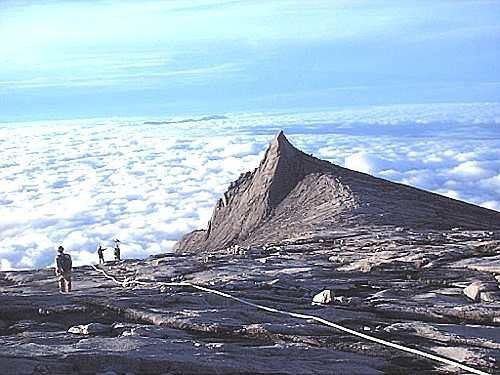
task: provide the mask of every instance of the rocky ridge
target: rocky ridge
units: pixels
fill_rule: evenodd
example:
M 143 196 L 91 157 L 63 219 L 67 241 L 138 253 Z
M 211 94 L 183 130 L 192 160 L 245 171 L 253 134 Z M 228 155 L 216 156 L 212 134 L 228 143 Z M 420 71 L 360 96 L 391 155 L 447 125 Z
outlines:
M 208 251 L 236 244 L 246 246 L 299 236 L 305 233 L 342 227 L 363 226 L 384 226 L 391 225 L 404 226 L 415 229 L 451 229 L 455 227 L 466 229 L 500 228 L 500 213 L 408 186 L 392 182 L 347 169 L 316 158 L 296 149 L 281 131 L 269 146 L 261 163 L 254 171 L 242 175 L 237 181 L 233 182 L 217 203 L 207 229 L 191 232 L 176 244 L 177 251 Z

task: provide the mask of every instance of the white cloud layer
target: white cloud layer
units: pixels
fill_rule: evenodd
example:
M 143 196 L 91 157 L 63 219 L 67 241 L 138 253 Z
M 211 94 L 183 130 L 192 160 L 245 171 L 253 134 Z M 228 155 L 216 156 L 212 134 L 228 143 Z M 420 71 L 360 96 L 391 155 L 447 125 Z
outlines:
M 96 249 L 99 243 L 111 248 L 113 238 L 121 239 L 123 257 L 142 257 L 155 253 L 167 252 L 184 233 L 206 225 L 214 203 L 230 182 L 243 172 L 256 167 L 268 143 L 279 129 L 284 129 L 294 144 L 308 152 L 346 167 L 429 190 L 500 211 L 500 104 L 491 103 L 384 107 L 298 114 L 231 114 L 194 121 L 183 119 L 167 119 L 170 123 L 144 124 L 145 119 L 82 120 L 0 124 L 0 269 L 43 267 L 52 264 L 56 247 L 62 243 L 73 256 L 75 264 L 88 264 L 97 260 Z M 104 257 L 112 258 L 111 250 Z

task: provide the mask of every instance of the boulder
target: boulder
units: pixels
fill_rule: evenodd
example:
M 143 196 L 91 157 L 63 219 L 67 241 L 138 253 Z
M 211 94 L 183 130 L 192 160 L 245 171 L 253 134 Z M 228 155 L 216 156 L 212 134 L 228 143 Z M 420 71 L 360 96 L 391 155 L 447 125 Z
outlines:
M 86 325 L 81 325 L 73 326 L 68 329 L 68 333 L 70 333 L 80 335 L 93 335 L 97 334 L 108 333 L 112 331 L 112 326 L 100 323 L 90 323 Z
M 327 304 L 331 303 L 333 299 L 332 295 L 332 291 L 327 289 L 328 290 L 323 290 L 323 291 L 317 294 L 313 297 L 312 303 L 315 304 Z
M 490 291 L 480 292 L 480 300 L 483 302 L 487 303 L 491 303 L 496 302 L 500 300 L 498 292 Z
M 337 264 L 341 264 L 345 263 L 345 261 L 344 257 L 337 255 L 333 255 L 328 258 L 328 261 Z
M 475 301 L 479 300 L 481 283 L 479 282 L 474 282 L 471 284 L 463 289 L 463 293 L 469 298 L 474 301 Z
M 136 336 L 154 338 L 164 338 L 168 337 L 171 330 L 165 327 L 151 326 L 139 326 L 129 329 L 131 330 L 126 330 L 120 335 L 125 337 L 128 336 Z
M 335 304 L 344 305 L 349 305 L 351 299 L 347 297 L 343 296 L 339 296 L 337 297 L 333 297 L 333 301 Z
M 494 291 L 496 287 L 494 283 L 477 282 L 473 282 L 463 290 L 463 293 L 469 298 L 474 301 L 478 301 L 482 300 L 485 302 L 490 302 L 490 294 L 493 296 L 494 293 L 487 293 Z

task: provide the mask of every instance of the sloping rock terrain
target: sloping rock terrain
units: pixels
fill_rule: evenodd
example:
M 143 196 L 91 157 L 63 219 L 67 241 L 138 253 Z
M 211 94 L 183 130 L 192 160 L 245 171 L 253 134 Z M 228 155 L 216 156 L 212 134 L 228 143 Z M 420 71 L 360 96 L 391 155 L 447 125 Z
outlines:
M 281 131 L 270 145 L 257 169 L 240 176 L 217 203 L 207 230 L 199 230 L 185 236 L 176 246 L 179 251 L 203 251 L 226 247 L 234 244 L 253 245 L 297 236 L 309 231 L 366 225 L 373 226 L 402 225 L 417 229 L 451 229 L 457 227 L 465 229 L 478 229 L 499 228 L 500 213 L 436 194 L 350 170 L 313 157 L 302 152 L 289 143 Z
M 0 374 L 433 374 L 468 373 L 462 370 L 365 340 L 313 322 L 267 312 L 187 286 L 161 284 L 173 282 L 188 282 L 229 293 L 246 301 L 283 310 L 317 316 L 369 335 L 456 360 L 487 373 L 500 373 L 500 213 L 337 167 L 304 154 L 292 147 L 282 134 L 274 140 L 257 170 L 239 178 L 217 205 L 208 230 L 188 235 L 178 244 L 176 253 L 135 260 L 108 263 L 101 268 L 120 283 L 105 277 L 101 270 L 87 266 L 74 269 L 74 292 L 60 295 L 52 269 L 0 273 Z

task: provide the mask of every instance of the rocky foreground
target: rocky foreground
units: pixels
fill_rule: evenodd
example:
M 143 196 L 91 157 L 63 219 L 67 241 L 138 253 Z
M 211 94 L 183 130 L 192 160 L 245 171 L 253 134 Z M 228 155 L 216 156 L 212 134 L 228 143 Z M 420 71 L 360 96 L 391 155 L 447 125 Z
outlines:
M 318 323 L 266 311 L 185 285 L 164 285 L 185 282 L 222 291 L 255 304 L 319 317 L 368 335 L 449 358 L 489 374 L 500 373 L 500 213 L 342 168 L 297 151 L 281 133 L 272 143 L 258 169 L 241 176 L 218 201 L 207 229 L 188 234 L 176 245 L 176 252 L 146 259 L 108 263 L 100 269 L 87 266 L 74 269 L 74 292 L 60 295 L 52 269 L 0 273 L 0 374 L 383 374 L 422 374 L 469 373 L 459 369 L 363 339 Z
M 200 292 L 188 287 L 159 287 L 156 282 L 183 280 L 221 290 L 255 303 L 290 311 L 315 315 L 369 334 L 454 359 L 490 373 L 498 373 L 500 357 L 500 296 L 498 286 L 500 276 L 500 232 L 466 231 L 440 231 L 416 232 L 402 228 L 386 228 L 382 231 L 373 231 L 368 228 L 354 228 L 348 231 L 318 233 L 260 247 L 241 248 L 233 247 L 206 254 L 179 254 L 143 260 L 107 264 L 105 269 L 120 280 L 142 280 L 148 285 L 124 288 L 90 267 L 76 268 L 74 276 L 75 292 L 65 295 L 60 294 L 51 270 L 2 273 L 0 277 L 0 374 L 68 374 L 72 373 L 163 374 L 213 373 L 218 374 L 379 374 L 436 373 L 461 372 L 453 368 L 360 339 L 317 324 L 264 312 L 215 295 Z M 330 298 L 323 298 L 323 304 L 312 304 L 313 297 L 324 290 L 331 290 Z

